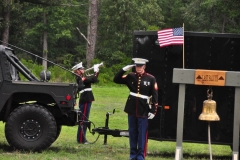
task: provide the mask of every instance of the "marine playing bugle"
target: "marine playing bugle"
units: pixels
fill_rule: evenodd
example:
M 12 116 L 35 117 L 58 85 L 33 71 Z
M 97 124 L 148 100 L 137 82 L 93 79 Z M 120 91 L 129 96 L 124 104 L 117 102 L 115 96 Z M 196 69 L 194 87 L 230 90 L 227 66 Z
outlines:
M 86 69 L 85 72 L 89 71 L 94 69 L 94 65 L 93 67 Z M 101 64 L 94 64 L 99 66 L 97 67 L 99 67 L 103 66 L 103 62 L 99 63 Z

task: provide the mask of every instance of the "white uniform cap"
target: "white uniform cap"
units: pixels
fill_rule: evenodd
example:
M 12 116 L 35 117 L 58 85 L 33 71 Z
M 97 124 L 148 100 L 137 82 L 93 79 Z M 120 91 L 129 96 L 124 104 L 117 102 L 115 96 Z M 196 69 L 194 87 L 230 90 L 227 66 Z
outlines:
M 82 62 L 79 63 L 72 67 L 73 72 L 74 71 L 80 68 L 85 68 L 82 66 Z
M 132 59 L 134 62 L 134 64 L 141 65 L 145 65 L 147 61 L 148 63 L 148 60 L 147 59 L 139 58 L 134 58 Z

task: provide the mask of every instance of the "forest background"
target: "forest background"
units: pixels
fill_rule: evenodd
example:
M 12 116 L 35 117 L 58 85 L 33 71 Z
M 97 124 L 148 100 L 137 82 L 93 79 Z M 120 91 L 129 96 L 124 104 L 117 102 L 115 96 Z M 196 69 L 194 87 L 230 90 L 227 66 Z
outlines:
M 100 85 L 108 84 L 112 82 L 112 77 L 117 70 L 126 65 L 131 63 L 133 45 L 132 40 L 134 30 L 156 31 L 166 28 L 180 27 L 184 24 L 184 30 L 188 31 L 221 33 L 240 33 L 240 4 L 238 0 L 140 0 L 43 0 L 0 0 L 0 37 L 2 37 L 1 43 L 12 48 L 8 43 L 49 60 L 53 63 L 47 63 L 40 58 L 37 58 L 15 48 L 16 53 L 21 60 L 38 75 L 42 69 L 46 69 L 50 70 L 52 74 L 52 81 L 63 81 L 67 82 L 75 80 L 71 73 L 60 70 L 54 63 L 64 67 L 71 70 L 72 66 L 81 62 L 88 68 L 97 63 L 104 62 L 104 67 L 100 68 L 101 73 L 99 76 Z

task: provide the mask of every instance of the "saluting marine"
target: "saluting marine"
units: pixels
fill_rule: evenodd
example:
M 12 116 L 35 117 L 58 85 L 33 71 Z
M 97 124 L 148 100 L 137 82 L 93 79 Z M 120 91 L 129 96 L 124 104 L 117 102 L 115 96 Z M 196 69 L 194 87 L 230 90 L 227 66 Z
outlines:
M 146 63 L 148 60 L 140 58 L 133 58 L 134 64 L 132 65 L 128 65 L 124 67 L 115 75 L 114 80 L 115 83 L 127 85 L 130 91 L 124 110 L 128 115 L 128 123 L 130 150 L 130 160 L 144 160 L 146 155 L 147 132 L 148 126 L 148 119 L 153 119 L 157 112 L 158 102 L 158 88 L 155 77 L 150 74 L 145 72 Z M 135 65 L 136 72 L 131 72 L 126 75 L 124 75 L 125 72 L 133 68 Z M 151 97 L 151 103 L 149 102 Z
M 92 101 L 94 101 L 94 98 L 91 86 L 91 84 L 97 82 L 99 73 L 99 64 L 95 64 L 93 68 L 94 72 L 94 75 L 90 76 L 84 76 L 84 68 L 81 61 L 81 63 L 78 64 L 72 67 L 72 69 L 75 73 L 79 75 L 79 78 L 77 75 L 76 80 L 76 81 L 78 84 L 81 78 L 84 85 L 84 86 L 80 91 L 79 108 L 82 114 L 81 119 L 83 121 L 88 121 L 89 116 L 91 107 Z M 77 134 L 77 142 L 79 143 L 88 144 L 88 142 L 86 138 L 86 131 L 87 127 L 85 125 L 79 124 Z

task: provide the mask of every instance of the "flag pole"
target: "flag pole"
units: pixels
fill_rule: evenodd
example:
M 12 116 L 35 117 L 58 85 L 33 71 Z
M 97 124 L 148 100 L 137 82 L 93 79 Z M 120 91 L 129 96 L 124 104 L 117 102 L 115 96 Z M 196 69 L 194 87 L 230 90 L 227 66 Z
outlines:
M 184 22 L 183 25 L 183 70 L 185 68 L 184 64 L 185 62 L 184 61 L 185 57 L 184 56 Z

